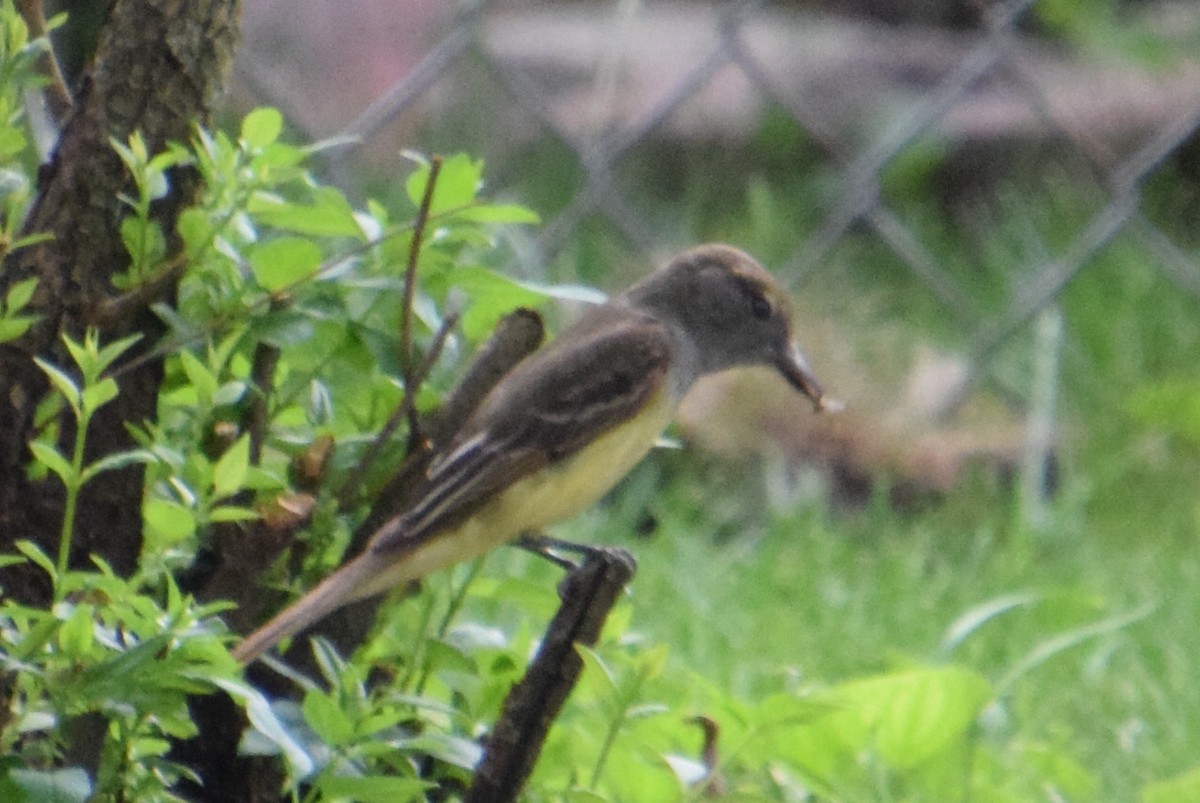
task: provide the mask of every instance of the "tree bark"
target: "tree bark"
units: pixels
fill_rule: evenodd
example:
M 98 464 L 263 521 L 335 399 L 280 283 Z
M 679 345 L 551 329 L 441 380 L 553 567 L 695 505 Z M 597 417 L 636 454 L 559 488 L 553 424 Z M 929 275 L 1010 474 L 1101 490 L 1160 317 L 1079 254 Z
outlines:
M 164 329 L 147 305 L 115 320 L 100 320 L 93 312 L 118 295 L 110 280 L 129 266 L 119 225 L 126 212 L 117 195 L 130 191 L 130 179 L 110 140 L 124 141 L 139 130 L 152 153 L 161 151 L 169 141 L 188 142 L 196 123 L 207 123 L 237 43 L 240 0 L 115 0 L 100 40 L 96 56 L 49 162 L 41 169 L 37 196 L 22 231 L 51 233 L 51 241 L 10 254 L 0 267 L 0 296 L 17 280 L 39 278 L 31 310 L 40 319 L 23 338 L 0 345 L 0 551 L 10 551 L 15 540 L 32 539 L 51 555 L 57 552 L 62 513 L 63 488 L 56 478 L 32 481 L 26 475 L 36 407 L 47 392 L 47 380 L 32 360 L 37 355 L 67 369 L 72 365 L 60 339 L 64 333 L 78 339 L 89 325 L 97 324 L 103 343 L 138 332 L 143 338 L 125 357 L 129 360 L 150 349 Z M 138 466 L 99 475 L 83 490 L 70 564 L 84 567 L 92 553 L 103 558 L 120 574 L 133 572 L 142 546 L 141 509 L 144 471 Z M 88 461 L 133 446 L 125 425 L 154 418 L 162 361 L 152 360 L 120 376 L 120 395 L 96 416 L 88 433 Z M 173 229 L 179 212 L 195 199 L 199 186 L 194 170 L 173 170 L 170 192 L 153 207 L 153 216 L 167 236 L 169 252 L 179 248 Z M 3 593 L 33 605 L 49 599 L 48 579 L 29 565 L 19 564 L 0 570 Z M 62 445 L 74 439 L 72 422 L 60 421 Z

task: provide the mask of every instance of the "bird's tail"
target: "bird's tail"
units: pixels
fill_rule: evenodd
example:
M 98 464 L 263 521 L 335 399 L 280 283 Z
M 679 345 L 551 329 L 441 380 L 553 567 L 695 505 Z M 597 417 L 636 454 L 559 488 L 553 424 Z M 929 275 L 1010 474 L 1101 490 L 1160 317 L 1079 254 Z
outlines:
M 361 589 L 372 566 L 366 561 L 370 555 L 369 551 L 330 575 L 314 588 L 243 639 L 230 653 L 244 666 L 251 663 L 282 640 L 306 629 L 334 611 L 351 602 L 369 595 L 354 592 Z

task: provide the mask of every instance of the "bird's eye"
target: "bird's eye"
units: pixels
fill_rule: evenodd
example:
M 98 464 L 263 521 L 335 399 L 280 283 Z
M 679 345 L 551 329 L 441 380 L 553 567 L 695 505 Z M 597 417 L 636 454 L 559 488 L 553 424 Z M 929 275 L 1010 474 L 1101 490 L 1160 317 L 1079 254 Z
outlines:
M 753 316 L 760 320 L 767 320 L 772 316 L 773 312 L 772 306 L 766 298 L 756 292 L 751 298 L 751 309 Z
M 750 312 L 756 319 L 765 321 L 771 318 L 775 312 L 774 307 L 764 293 L 762 288 L 756 284 L 742 277 L 738 277 L 737 284 L 739 290 L 750 306 Z

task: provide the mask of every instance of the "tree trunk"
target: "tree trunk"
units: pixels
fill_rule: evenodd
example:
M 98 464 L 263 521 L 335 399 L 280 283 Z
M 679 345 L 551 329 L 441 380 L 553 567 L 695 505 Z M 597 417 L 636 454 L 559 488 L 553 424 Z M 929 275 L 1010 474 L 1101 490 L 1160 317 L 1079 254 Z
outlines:
M 195 124 L 209 121 L 212 101 L 221 87 L 236 44 L 240 7 L 239 0 L 114 0 L 94 60 L 52 156 L 39 175 L 38 194 L 22 231 L 51 233 L 53 240 L 9 255 L 0 266 L 0 296 L 14 282 L 34 276 L 39 280 L 31 311 L 40 319 L 21 339 L 0 345 L 0 552 L 9 552 L 18 539 L 32 539 L 51 555 L 56 554 L 62 518 L 62 487 L 56 477 L 32 482 L 26 475 L 36 407 L 47 391 L 47 381 L 31 359 L 37 355 L 68 369 L 72 364 L 60 340 L 63 333 L 79 338 L 90 324 L 98 327 L 103 343 L 137 332 L 143 338 L 124 358 L 134 358 L 153 347 L 164 327 L 145 305 L 112 321 L 95 314 L 118 294 L 110 280 L 129 266 L 120 235 L 120 222 L 126 213 L 117 195 L 130 192 L 130 180 L 110 141 L 126 142 L 133 131 L 140 131 L 152 153 L 162 150 L 169 141 L 188 142 Z M 142 545 L 141 514 L 143 471 L 135 467 L 102 474 L 87 485 L 81 498 L 70 564 L 88 566 L 87 555 L 99 555 L 123 575 L 134 570 Z M 88 434 L 88 461 L 133 445 L 124 425 L 154 418 L 162 363 L 155 358 L 120 376 L 120 395 L 94 418 Z M 167 236 L 169 252 L 179 247 L 173 230 L 178 213 L 195 199 L 199 184 L 193 171 L 173 171 L 169 194 L 154 205 L 153 215 Z M 27 564 L 0 569 L 2 593 L 33 605 L 49 599 L 48 579 Z M 61 445 L 73 440 L 72 423 L 61 421 Z

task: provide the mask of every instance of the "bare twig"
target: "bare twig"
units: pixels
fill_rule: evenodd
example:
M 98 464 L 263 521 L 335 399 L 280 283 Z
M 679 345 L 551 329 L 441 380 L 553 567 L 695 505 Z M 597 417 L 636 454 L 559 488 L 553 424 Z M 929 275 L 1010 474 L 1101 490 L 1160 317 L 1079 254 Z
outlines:
M 532 309 L 518 308 L 503 318 L 481 348 L 462 378 L 444 399 L 441 406 L 427 426 L 431 439 L 437 442 L 445 441 L 457 432 L 495 384 L 517 364 L 541 345 L 545 335 L 544 323 L 540 314 Z
M 400 353 L 406 396 L 415 396 L 415 361 L 412 349 L 412 322 L 417 270 L 422 243 L 429 218 L 435 189 L 442 164 L 441 156 L 433 156 L 431 161 L 422 199 L 418 209 L 410 245 L 405 276 L 401 314 Z M 416 449 L 421 439 L 414 406 L 409 413 L 409 442 L 410 450 Z
M 623 549 L 597 549 L 591 551 L 582 566 L 568 574 L 560 589 L 562 603 L 524 677 L 509 693 L 501 715 L 488 739 L 484 754 L 464 803 L 503 803 L 516 800 L 534 766 L 550 727 L 582 672 L 583 663 L 575 644 L 590 646 L 596 642 L 606 618 L 637 569 L 633 556 Z
M 363 479 L 403 421 L 407 420 L 412 427 L 416 412 L 416 391 L 426 378 L 443 349 L 446 339 L 458 320 L 458 316 L 452 312 L 444 318 L 423 360 L 414 373 L 406 377 L 404 393 L 397 407 L 366 449 L 358 462 L 337 490 L 340 507 L 348 507 L 353 501 L 352 497 L 361 485 Z M 427 451 L 428 447 L 424 441 L 413 444 L 411 437 L 409 454 Z
M 703 733 L 703 741 L 701 749 L 701 761 L 705 769 L 705 775 L 698 783 L 703 797 L 716 798 L 724 797 L 727 791 L 726 784 L 718 769 L 720 763 L 718 745 L 720 733 L 720 727 L 718 723 L 708 716 L 700 715 L 688 721 L 699 726 Z
M 281 353 L 279 347 L 264 341 L 257 344 L 254 353 L 250 376 L 251 382 L 251 397 L 244 416 L 245 427 L 250 437 L 250 461 L 253 466 L 259 464 L 270 420 L 270 399 L 274 389 L 274 375 Z
M 46 101 L 56 123 L 60 125 L 72 109 L 73 101 L 53 50 L 48 48 L 43 54 L 40 60 L 39 68 L 46 79 Z M 39 39 L 47 36 L 42 0 L 16 0 L 15 6 L 27 25 L 31 38 Z
M 86 312 L 87 324 L 104 329 L 119 321 L 130 319 L 149 309 L 154 303 L 167 300 L 175 293 L 178 283 L 188 268 L 187 254 L 180 252 L 172 257 L 158 273 L 121 295 L 101 299 L 90 305 Z M 148 352 L 137 359 L 140 364 L 149 361 L 153 356 Z M 132 370 L 136 365 L 127 364 L 121 367 L 122 371 Z

